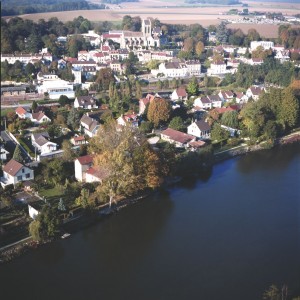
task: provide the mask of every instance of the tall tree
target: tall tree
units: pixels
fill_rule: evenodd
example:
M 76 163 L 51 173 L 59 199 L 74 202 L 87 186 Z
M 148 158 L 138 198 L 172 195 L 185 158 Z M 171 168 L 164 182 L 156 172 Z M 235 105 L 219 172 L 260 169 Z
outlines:
M 21 163 L 23 163 L 23 160 L 22 151 L 19 145 L 17 145 L 14 151 L 13 155 L 13 159 Z
M 193 76 L 190 81 L 187 87 L 187 90 L 188 94 L 192 96 L 193 95 L 197 95 L 198 93 L 198 82 L 195 76 Z
M 154 100 L 150 102 L 147 115 L 148 120 L 153 123 L 155 127 L 159 127 L 157 126 L 162 122 L 167 122 L 170 117 L 171 110 L 171 106 L 170 102 L 162 98 L 155 98 Z

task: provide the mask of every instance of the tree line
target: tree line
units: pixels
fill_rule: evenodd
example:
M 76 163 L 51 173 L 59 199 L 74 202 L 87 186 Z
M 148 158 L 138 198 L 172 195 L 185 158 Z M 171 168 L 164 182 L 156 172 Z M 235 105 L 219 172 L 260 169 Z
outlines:
M 29 14 L 47 12 L 67 11 L 76 10 L 102 9 L 105 9 L 105 5 L 101 4 L 92 4 L 84 0 L 63 0 L 62 2 L 58 0 L 41 1 L 37 0 L 23 0 L 21 3 L 18 1 L 3 0 L 2 3 L 1 12 L 1 16 L 9 16 L 25 14 Z

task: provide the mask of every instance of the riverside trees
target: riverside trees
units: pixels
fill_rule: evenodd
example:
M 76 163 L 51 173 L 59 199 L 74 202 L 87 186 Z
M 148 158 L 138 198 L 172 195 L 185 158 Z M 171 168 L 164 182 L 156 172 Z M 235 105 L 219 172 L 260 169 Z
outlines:
M 147 188 L 156 188 L 162 183 L 165 172 L 164 165 L 159 156 L 150 146 L 142 134 L 129 126 L 117 127 L 116 121 L 111 121 L 100 128 L 96 137 L 91 140 L 89 149 L 90 153 L 94 155 L 94 166 L 104 174 L 102 183 L 96 188 L 96 194 L 101 195 L 101 198 L 107 199 L 110 205 L 119 198 L 126 196 L 130 196 L 138 192 Z

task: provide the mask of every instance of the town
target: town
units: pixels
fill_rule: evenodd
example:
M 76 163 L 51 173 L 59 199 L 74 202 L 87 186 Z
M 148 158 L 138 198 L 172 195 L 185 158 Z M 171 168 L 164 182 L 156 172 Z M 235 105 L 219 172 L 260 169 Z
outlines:
M 252 28 L 245 35 L 240 29 L 228 30 L 225 23 L 205 28 L 200 25 L 170 25 L 161 23 L 158 19 L 125 16 L 119 29 L 107 21 L 94 28 L 89 20 L 79 17 L 65 24 L 55 18 L 37 23 L 19 18 L 12 18 L 8 21 L 2 20 L 1 87 L 1 159 L 0 248 L 22 240 L 43 242 L 63 234 L 71 226 L 109 209 L 118 202 L 131 197 L 139 197 L 181 177 L 194 175 L 204 168 L 209 168 L 217 159 L 232 153 L 243 153 L 253 148 L 269 149 L 288 136 L 290 141 L 299 140 L 300 61 L 300 29 L 286 24 L 280 26 L 277 39 L 264 39 Z

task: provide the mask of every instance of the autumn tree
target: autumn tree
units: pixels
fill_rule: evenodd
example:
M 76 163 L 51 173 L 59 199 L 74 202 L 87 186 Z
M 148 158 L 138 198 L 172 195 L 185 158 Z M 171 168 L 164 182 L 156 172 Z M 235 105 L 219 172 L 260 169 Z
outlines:
M 204 52 L 205 46 L 204 48 L 204 43 L 200 41 L 196 44 L 195 49 L 195 51 L 198 56 L 199 56 Z
M 117 126 L 116 122 L 112 121 L 104 126 L 102 126 L 98 132 L 97 136 L 90 140 L 89 150 L 94 156 L 94 165 L 105 175 L 101 184 L 97 187 L 96 192 L 106 198 L 110 206 L 120 198 L 132 195 L 146 188 L 155 188 L 159 186 L 162 181 L 163 172 L 161 172 L 162 165 L 158 156 L 154 150 L 150 147 L 145 138 L 139 131 L 134 130 L 128 126 L 124 126 L 121 131 Z
M 155 98 L 154 100 L 150 102 L 147 115 L 148 120 L 153 123 L 155 127 L 159 127 L 157 126 L 162 122 L 166 122 L 169 120 L 171 111 L 171 106 L 170 102 L 162 98 Z

